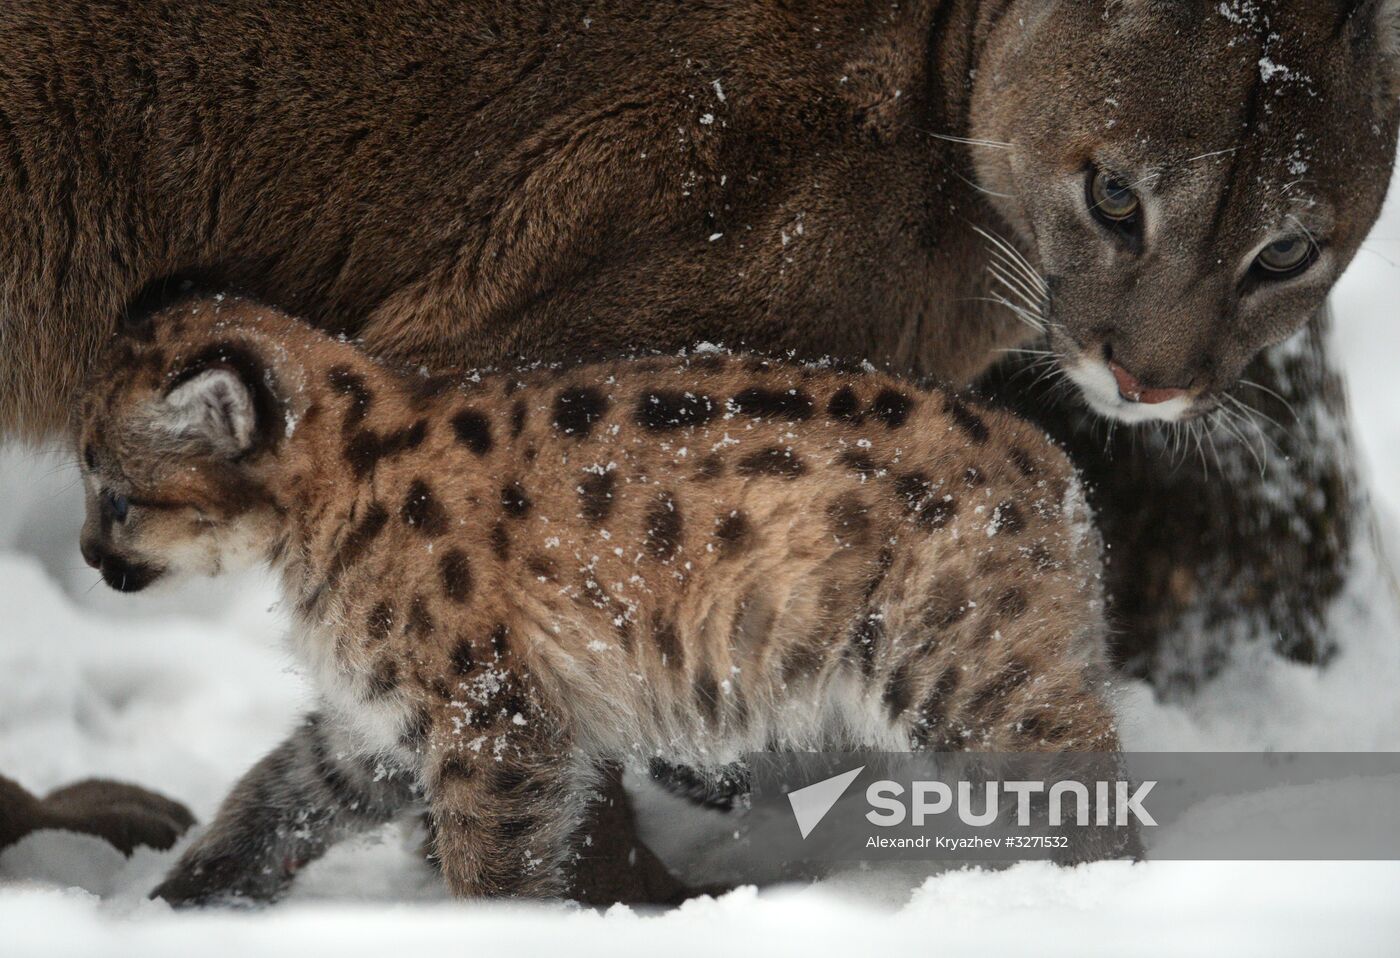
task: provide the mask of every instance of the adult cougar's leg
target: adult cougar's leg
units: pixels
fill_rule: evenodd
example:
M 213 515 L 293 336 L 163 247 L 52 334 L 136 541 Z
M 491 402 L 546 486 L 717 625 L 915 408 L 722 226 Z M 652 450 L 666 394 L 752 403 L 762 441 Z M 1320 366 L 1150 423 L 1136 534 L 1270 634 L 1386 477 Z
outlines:
M 270 901 L 284 891 L 301 866 L 321 856 L 336 840 L 392 820 L 415 802 L 415 789 L 407 773 L 388 771 L 357 749 L 328 717 L 313 713 L 277 748 L 246 773 L 223 804 L 208 831 L 184 855 L 153 895 L 179 907 L 219 901 Z
M 1066 445 L 1085 477 L 1109 551 L 1106 573 L 1119 663 L 1163 689 L 1189 687 L 1219 670 L 1239 642 L 1255 639 L 1271 642 L 1282 657 L 1308 664 L 1324 663 L 1335 649 L 1326 614 L 1347 580 L 1354 536 L 1366 528 L 1364 491 L 1358 487 L 1343 383 L 1328 356 L 1329 315 L 1323 314 L 1298 337 L 1262 355 L 1247 371 L 1225 408 L 1192 428 L 1110 426 L 1086 413 L 1076 395 L 1051 403 L 1053 384 L 1030 390 L 1032 376 L 1001 369 L 987 385 L 994 394 L 1038 422 Z

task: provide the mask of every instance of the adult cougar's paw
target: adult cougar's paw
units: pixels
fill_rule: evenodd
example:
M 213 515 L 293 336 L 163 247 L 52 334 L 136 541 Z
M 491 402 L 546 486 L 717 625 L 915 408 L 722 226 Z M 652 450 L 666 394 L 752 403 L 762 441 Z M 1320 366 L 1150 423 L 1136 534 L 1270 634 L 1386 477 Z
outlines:
M 48 822 L 46 827 L 66 829 L 96 835 L 128 855 L 139 845 L 161 850 L 169 849 L 195 823 L 194 817 L 182 804 L 140 787 L 106 780 L 87 780 L 53 791 L 40 802 L 40 807 Z
M 41 799 L 30 794 L 16 783 L 0 777 L 0 847 L 13 843 L 32 831 L 44 829 L 68 830 L 97 836 L 127 855 L 140 845 L 162 850 L 171 847 L 195 821 L 184 805 L 139 787 L 103 780 L 87 780 L 57 790 Z

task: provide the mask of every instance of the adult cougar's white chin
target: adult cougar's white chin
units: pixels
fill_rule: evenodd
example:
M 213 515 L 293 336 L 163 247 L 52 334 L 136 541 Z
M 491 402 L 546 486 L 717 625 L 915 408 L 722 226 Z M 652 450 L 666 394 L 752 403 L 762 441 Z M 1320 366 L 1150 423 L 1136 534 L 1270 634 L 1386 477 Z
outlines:
M 1120 395 L 1115 378 L 1105 362 L 1082 358 L 1073 365 L 1065 367 L 1065 373 L 1079 388 L 1087 404 L 1097 413 L 1107 418 L 1129 424 L 1158 421 L 1163 422 L 1177 422 L 1186 418 L 1195 400 L 1188 397 L 1181 398 L 1158 404 L 1148 404 L 1126 400 Z

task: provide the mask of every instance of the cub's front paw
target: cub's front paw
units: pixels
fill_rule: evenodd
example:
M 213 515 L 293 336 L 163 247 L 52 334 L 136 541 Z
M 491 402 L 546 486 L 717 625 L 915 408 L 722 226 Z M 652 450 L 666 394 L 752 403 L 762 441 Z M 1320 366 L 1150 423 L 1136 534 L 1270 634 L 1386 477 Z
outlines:
M 218 858 L 200 858 L 180 862 L 159 886 L 150 893 L 150 898 L 163 900 L 176 909 L 211 906 L 248 908 L 272 902 L 285 890 L 291 875 L 285 872 L 275 874 L 242 856 L 227 856 Z

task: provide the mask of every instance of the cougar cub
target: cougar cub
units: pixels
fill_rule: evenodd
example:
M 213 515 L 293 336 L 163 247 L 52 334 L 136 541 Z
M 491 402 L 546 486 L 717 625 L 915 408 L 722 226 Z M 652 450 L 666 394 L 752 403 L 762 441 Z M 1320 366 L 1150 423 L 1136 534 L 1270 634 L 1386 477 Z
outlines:
M 440 865 L 455 894 L 543 896 L 565 892 L 563 873 L 599 761 L 660 759 L 706 768 L 767 747 L 1028 751 L 1117 749 L 1106 693 L 1097 542 L 1068 462 L 1025 422 L 873 373 L 853 374 L 706 351 L 691 355 L 448 378 L 397 370 L 267 307 L 232 298 L 192 301 L 162 311 L 117 339 L 81 404 L 80 448 L 89 496 L 82 553 L 112 587 L 132 592 L 171 575 L 266 561 L 279 574 L 294 624 L 290 641 L 322 704 L 287 741 L 248 773 L 158 893 L 173 902 L 275 897 L 300 867 L 341 836 L 426 805 Z

